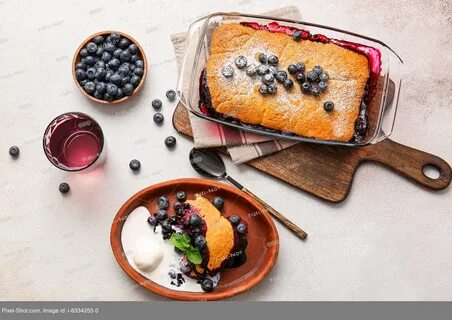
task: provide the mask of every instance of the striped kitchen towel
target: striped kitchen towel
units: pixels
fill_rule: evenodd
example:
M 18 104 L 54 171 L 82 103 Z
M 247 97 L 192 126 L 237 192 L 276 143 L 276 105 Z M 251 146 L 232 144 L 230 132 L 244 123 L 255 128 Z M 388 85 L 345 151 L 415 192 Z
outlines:
M 256 134 L 221 125 L 198 117 L 189 112 L 190 123 L 192 127 L 194 142 L 196 148 L 204 148 L 225 146 L 232 160 L 236 164 L 240 164 L 250 160 L 274 153 L 294 145 L 299 142 L 288 140 L 276 140 L 268 136 Z M 184 56 L 184 50 L 186 37 L 186 33 L 171 34 L 171 39 L 174 47 L 175 55 L 179 70 Z M 275 17 L 286 18 L 300 20 L 300 13 L 297 7 L 293 6 L 289 6 L 264 13 L 264 15 Z

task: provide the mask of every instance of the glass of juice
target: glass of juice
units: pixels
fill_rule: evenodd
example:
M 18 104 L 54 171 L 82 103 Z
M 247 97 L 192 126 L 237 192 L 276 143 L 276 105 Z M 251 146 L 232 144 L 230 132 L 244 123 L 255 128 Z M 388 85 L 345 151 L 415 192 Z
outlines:
M 102 164 L 105 158 L 105 149 L 104 136 L 100 125 L 93 118 L 86 114 L 78 112 L 68 112 L 60 115 L 50 122 L 45 131 L 43 138 L 43 145 L 44 151 L 49 161 L 58 168 L 63 170 L 72 172 L 84 170 L 90 168 L 90 170 L 96 168 Z

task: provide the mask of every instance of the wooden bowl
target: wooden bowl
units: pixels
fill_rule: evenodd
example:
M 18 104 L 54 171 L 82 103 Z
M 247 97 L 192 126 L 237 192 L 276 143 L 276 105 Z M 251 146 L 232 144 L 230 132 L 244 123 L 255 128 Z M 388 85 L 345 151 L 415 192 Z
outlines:
M 114 256 L 123 270 L 134 280 L 149 290 L 165 297 L 180 300 L 193 300 L 197 301 L 218 300 L 234 296 L 250 289 L 259 283 L 272 269 L 276 261 L 279 250 L 279 237 L 274 223 L 264 208 L 253 199 L 237 189 L 225 184 L 205 179 L 185 178 L 160 183 L 141 190 L 124 203 L 116 215 L 111 227 L 110 240 Z M 237 268 L 221 270 L 221 278 L 216 288 L 211 292 L 198 292 L 176 291 L 159 285 L 143 276 L 130 265 L 123 250 L 121 240 L 121 232 L 128 215 L 137 207 L 144 206 L 154 213 L 157 208 L 157 198 L 162 195 L 168 195 L 171 204 L 176 201 L 175 193 L 180 190 L 185 191 L 188 199 L 193 199 L 197 193 L 211 200 L 215 196 L 223 197 L 224 207 L 221 211 L 224 216 L 235 214 L 248 222 L 248 246 L 246 250 L 247 260 L 243 265 Z M 168 214 L 173 215 L 174 211 L 170 209 Z
M 94 34 L 86 38 L 80 45 L 74 55 L 72 63 L 72 75 L 75 82 L 77 86 L 83 94 L 83 95 L 92 100 L 99 103 L 106 104 L 116 104 L 125 101 L 130 98 L 142 89 L 147 73 L 147 60 L 143 49 L 139 43 L 131 36 L 121 32 L 117 31 L 102 31 Z M 109 101 L 98 99 L 88 94 L 79 83 L 75 75 L 76 65 L 81 59 L 80 54 L 80 50 L 85 47 L 88 42 L 92 41 L 93 38 L 99 35 L 106 37 L 112 33 L 116 33 L 123 37 L 128 39 L 132 43 L 136 44 L 138 48 L 138 53 L 144 65 L 143 71 L 143 75 L 141 81 L 130 96 L 125 96 L 122 98 L 117 100 Z

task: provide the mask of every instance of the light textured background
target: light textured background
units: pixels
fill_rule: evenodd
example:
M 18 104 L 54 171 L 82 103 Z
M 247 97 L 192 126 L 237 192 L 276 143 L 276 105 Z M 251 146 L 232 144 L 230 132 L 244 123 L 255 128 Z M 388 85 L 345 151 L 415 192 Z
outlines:
M 124 201 L 141 188 L 168 179 L 196 176 L 187 160 L 192 141 L 177 135 L 178 145 L 174 151 L 167 150 L 163 142 L 166 136 L 175 133 L 170 120 L 175 104 L 164 102 L 165 125 L 159 128 L 153 124 L 150 102 L 154 98 L 163 98 L 166 90 L 176 86 L 177 73 L 169 34 L 186 30 L 191 22 L 202 16 L 215 11 L 237 11 L 258 13 L 284 5 L 299 5 L 304 20 L 334 26 L 381 39 L 398 52 L 405 62 L 405 73 L 394 140 L 438 155 L 452 163 L 451 53 L 452 49 L 451 1 L 393 1 L 389 0 L 297 1 L 242 0 L 238 1 L 147 1 L 26 1 L 0 0 L 0 233 L 0 300 L 157 300 L 161 298 L 134 284 L 121 270 L 110 251 L 109 235 L 112 218 Z M 253 191 L 305 229 L 311 236 L 304 244 L 278 225 L 281 241 L 279 261 L 268 278 L 250 292 L 235 298 L 249 300 L 452 300 L 452 199 L 450 189 L 435 193 L 424 190 L 383 168 L 370 164 L 363 165 L 357 172 L 349 198 L 340 205 L 326 203 L 244 166 L 235 167 L 228 161 L 229 172 Z M 74 85 L 70 70 L 72 56 L 79 43 L 88 35 L 103 29 L 117 29 L 133 35 L 144 47 L 150 64 L 150 72 L 140 96 L 125 104 L 113 107 L 98 106 L 85 99 Z M 41 136 L 48 122 L 59 113 L 76 110 L 88 113 L 100 122 L 108 142 L 108 159 L 104 170 L 95 174 L 69 174 L 53 168 L 42 153 Z M 132 157 L 142 160 L 142 172 L 134 176 L 127 166 Z M 17 162 L 10 159 L 7 148 L 14 144 L 21 147 L 21 156 Z M 58 193 L 58 184 L 67 180 L 73 189 L 67 198 Z

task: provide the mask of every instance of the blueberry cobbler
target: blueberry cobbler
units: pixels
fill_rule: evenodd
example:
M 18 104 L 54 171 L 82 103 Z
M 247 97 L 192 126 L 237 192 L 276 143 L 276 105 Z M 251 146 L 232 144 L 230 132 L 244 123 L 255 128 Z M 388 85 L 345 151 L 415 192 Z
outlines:
M 273 22 L 267 25 L 261 25 L 256 23 L 226 24 L 219 26 L 212 34 L 210 54 L 200 80 L 200 109 L 205 114 L 238 124 L 257 127 L 267 131 L 300 136 L 322 140 L 349 141 L 363 141 L 368 129 L 367 106 L 375 91 L 375 85 L 381 69 L 381 54 L 377 49 L 358 44 L 311 34 L 307 31 L 285 26 Z
M 124 252 L 131 266 L 144 276 L 156 283 L 174 290 L 179 290 L 195 292 L 209 292 L 213 290 L 220 280 L 220 272 L 225 268 L 237 268 L 246 262 L 247 234 L 248 224 L 237 215 L 232 215 L 226 218 L 221 213 L 223 206 L 223 199 L 215 196 L 211 201 L 199 195 L 194 200 L 186 200 L 186 192 L 180 191 L 176 194 L 177 201 L 171 205 L 167 196 L 162 196 L 157 199 L 156 212 L 150 214 L 148 209 L 144 207 L 137 208 L 128 216 L 121 233 L 121 240 Z

